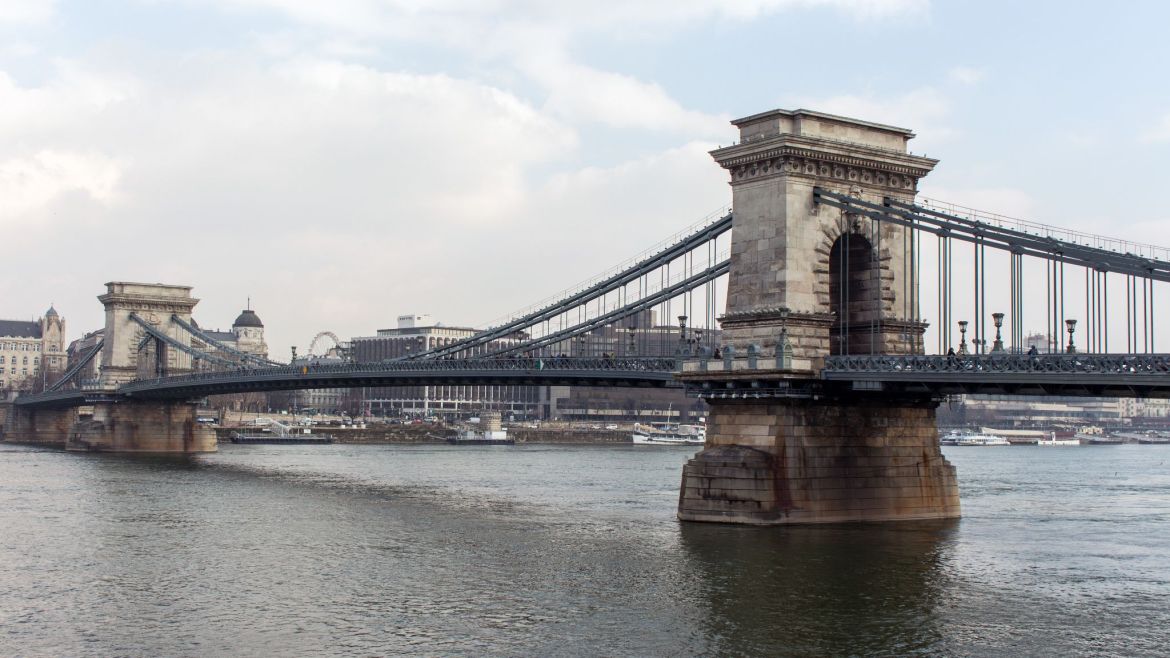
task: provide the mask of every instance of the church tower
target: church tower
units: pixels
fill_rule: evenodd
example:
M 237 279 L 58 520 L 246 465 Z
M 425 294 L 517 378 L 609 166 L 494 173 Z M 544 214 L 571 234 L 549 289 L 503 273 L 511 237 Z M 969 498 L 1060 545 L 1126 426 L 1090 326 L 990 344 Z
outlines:
M 41 367 L 48 374 L 60 373 L 64 371 L 67 360 L 66 353 L 65 330 L 66 322 L 52 305 L 41 320 Z

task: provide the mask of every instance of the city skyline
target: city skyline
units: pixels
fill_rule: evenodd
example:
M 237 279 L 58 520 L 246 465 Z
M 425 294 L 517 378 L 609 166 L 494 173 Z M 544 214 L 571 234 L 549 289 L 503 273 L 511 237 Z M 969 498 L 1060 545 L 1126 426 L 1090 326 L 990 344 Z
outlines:
M 194 286 L 199 321 L 225 327 L 251 296 L 277 358 L 326 329 L 345 337 L 372 334 L 403 313 L 428 313 L 449 325 L 476 326 L 564 290 L 702 219 L 730 201 L 725 175 L 706 152 L 736 139 L 728 120 L 775 107 L 804 108 L 904 126 L 918 133 L 909 148 L 942 161 L 922 185 L 922 196 L 1121 238 L 1170 245 L 1167 213 L 1158 206 L 1159 176 L 1170 162 L 1170 93 L 1153 84 L 1168 47 L 1155 38 L 1161 7 L 1108 15 L 1046 3 L 961 5 L 919 1 L 691 3 L 636 2 L 602 13 L 583 3 L 452 3 L 422 6 L 359 0 L 331 4 L 328 12 L 291 0 L 126 3 L 98 8 L 84 3 L 20 0 L 0 10 L 0 225 L 9 239 L 0 284 L 5 318 L 38 317 L 52 302 L 70 321 L 71 339 L 102 325 L 98 296 L 107 280 L 142 280 Z

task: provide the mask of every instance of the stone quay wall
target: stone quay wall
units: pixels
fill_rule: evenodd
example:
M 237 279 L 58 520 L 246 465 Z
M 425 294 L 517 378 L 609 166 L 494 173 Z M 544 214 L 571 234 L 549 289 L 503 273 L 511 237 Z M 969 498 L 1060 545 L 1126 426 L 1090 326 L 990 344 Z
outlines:
M 374 426 L 360 429 L 341 427 L 314 427 L 314 433 L 331 435 L 336 443 L 357 444 L 424 444 L 445 443 L 447 438 L 455 436 L 456 430 L 445 426 L 429 425 L 396 425 Z M 584 428 L 520 428 L 514 427 L 509 429 L 509 436 L 519 443 L 550 444 L 612 444 L 631 443 L 631 434 L 627 431 Z M 230 442 L 231 433 L 244 430 L 240 428 L 214 428 L 219 442 Z

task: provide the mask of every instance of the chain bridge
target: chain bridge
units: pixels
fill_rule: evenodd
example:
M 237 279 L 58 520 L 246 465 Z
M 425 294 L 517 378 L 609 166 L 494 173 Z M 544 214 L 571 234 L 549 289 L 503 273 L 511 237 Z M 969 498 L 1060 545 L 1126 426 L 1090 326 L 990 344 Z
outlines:
M 682 520 L 767 524 L 953 517 L 960 514 L 956 473 L 939 450 L 934 410 L 947 395 L 966 393 L 1148 397 L 1170 397 L 1170 356 L 1155 351 L 1155 284 L 1170 281 L 1170 252 L 1154 246 L 1045 226 L 917 198 L 918 184 L 939 162 L 907 151 L 910 130 L 803 110 L 776 110 L 734 121 L 740 140 L 711 154 L 730 175 L 734 210 L 719 211 L 617 268 L 507 317 L 469 338 L 425 347 L 403 358 L 375 363 L 283 365 L 221 343 L 193 322 L 190 287 L 116 282 L 107 284 L 104 338 L 79 358 L 52 388 L 17 399 L 5 427 L 8 440 L 40 441 L 50 434 L 65 435 L 70 448 L 133 451 L 195 452 L 214 449 L 214 439 L 193 421 L 194 402 L 215 394 L 317 388 L 467 384 L 681 387 L 711 404 L 707 446 L 683 468 L 679 512 Z M 677 340 L 647 344 L 651 312 L 678 319 Z M 100 359 L 100 379 L 91 381 L 81 376 L 92 359 Z M 600 335 L 609 349 L 591 355 L 583 346 Z

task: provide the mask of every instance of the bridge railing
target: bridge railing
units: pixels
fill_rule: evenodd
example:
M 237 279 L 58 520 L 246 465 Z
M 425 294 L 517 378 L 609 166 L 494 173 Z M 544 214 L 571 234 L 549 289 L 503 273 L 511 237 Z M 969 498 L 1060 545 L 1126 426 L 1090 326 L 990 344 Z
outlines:
M 1131 375 L 1170 375 L 1170 354 L 1039 354 L 1035 355 L 1004 353 L 975 355 L 866 355 L 830 356 L 825 359 L 824 371 L 826 375 L 854 373 L 872 374 L 877 373 L 949 373 L 962 374 L 985 373 L 1053 373 Z
M 673 357 L 545 357 L 539 358 L 439 359 L 412 361 L 387 361 L 371 363 L 311 364 L 263 368 L 249 367 L 228 371 L 201 372 L 160 378 L 137 380 L 126 386 L 133 387 L 144 387 L 163 382 L 171 383 L 186 382 L 247 380 L 266 377 L 307 376 L 335 376 L 349 374 L 513 371 L 520 370 L 537 371 L 594 372 L 601 371 L 624 372 L 676 372 L 680 363 Z

